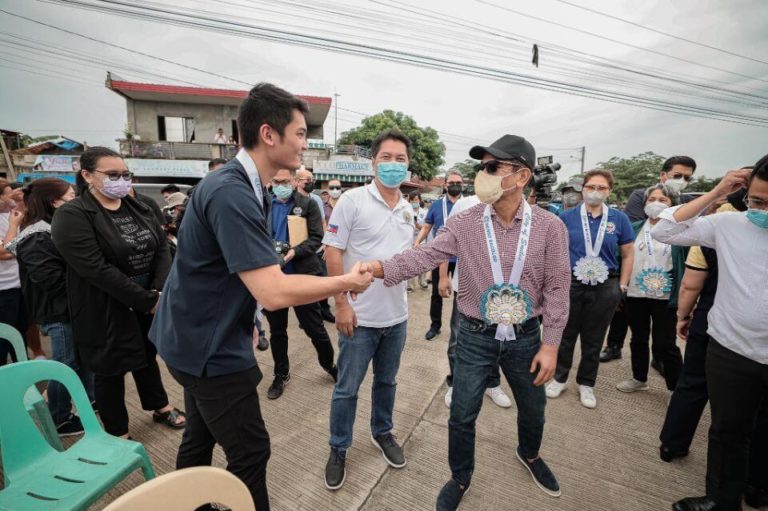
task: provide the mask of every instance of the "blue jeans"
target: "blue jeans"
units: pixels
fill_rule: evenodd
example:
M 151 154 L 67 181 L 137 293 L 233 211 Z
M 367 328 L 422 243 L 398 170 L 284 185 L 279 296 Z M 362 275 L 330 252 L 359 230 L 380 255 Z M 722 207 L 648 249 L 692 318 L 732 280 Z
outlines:
M 51 337 L 52 359 L 62 363 L 74 370 L 80 378 L 90 401 L 94 402 L 94 381 L 93 374 L 80 368 L 77 359 L 71 325 L 67 323 L 58 322 L 39 326 L 42 333 Z M 48 387 L 48 404 L 54 423 L 58 425 L 64 422 L 72 412 L 71 397 L 67 389 L 57 381 L 50 381 Z
M 351 445 L 357 405 L 358 390 L 367 372 L 369 363 L 373 361 L 372 409 L 371 430 L 374 437 L 388 433 L 392 430 L 392 417 L 397 385 L 396 378 L 399 368 L 401 354 L 405 344 L 407 331 L 407 320 L 390 327 L 382 328 L 356 327 L 352 337 L 339 333 L 338 378 L 332 397 L 330 420 L 330 446 L 345 452 Z
M 544 387 L 532 385 L 537 373 L 529 372 L 532 360 L 539 350 L 541 344 L 539 322 L 535 318 L 523 323 L 516 333 L 516 340 L 501 342 L 495 339 L 495 327 L 488 327 L 480 321 L 462 315 L 457 345 L 453 381 L 453 395 L 449 421 L 449 463 L 454 480 L 464 485 L 469 484 L 474 470 L 475 438 L 475 423 L 480 411 L 487 382 L 495 367 L 499 365 L 512 390 L 518 411 L 517 421 L 519 446 L 522 456 L 531 459 L 536 458 L 542 441 L 546 400 Z
M 450 321 L 450 329 L 449 342 L 447 351 L 447 355 L 449 363 L 449 374 L 446 378 L 446 382 L 449 388 L 453 386 L 453 377 L 456 354 L 456 348 L 460 326 L 460 321 L 461 315 L 458 311 L 457 300 L 458 292 L 453 292 L 453 306 Z M 500 386 L 500 373 L 498 364 L 496 364 L 487 381 L 486 386 L 488 389 Z

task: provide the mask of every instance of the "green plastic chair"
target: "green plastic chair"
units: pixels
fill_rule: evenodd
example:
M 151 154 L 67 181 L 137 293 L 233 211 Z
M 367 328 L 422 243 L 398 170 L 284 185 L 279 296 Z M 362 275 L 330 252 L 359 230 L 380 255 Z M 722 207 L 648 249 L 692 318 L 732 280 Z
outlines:
M 45 400 L 36 387 L 29 388 L 24 397 L 24 402 L 28 413 L 38 421 L 48 443 L 55 448 L 60 451 L 64 450 L 57 430 L 50 413 L 50 410 Z M 0 339 L 5 339 L 9 341 L 14 351 L 19 362 L 28 360 L 27 353 L 21 334 L 14 327 L 0 322 Z
M 106 433 L 99 424 L 80 379 L 72 369 L 58 362 L 45 360 L 20 362 L 0 367 L 0 411 L 0 448 L 6 479 L 6 488 L 0 491 L 0 511 L 80 511 L 85 509 L 136 469 L 141 469 L 146 480 L 154 478 L 155 473 L 144 447 L 139 443 L 114 437 Z M 63 452 L 57 451 L 45 441 L 24 406 L 23 397 L 28 387 L 43 380 L 56 380 L 67 388 L 76 406 L 85 431 L 83 438 Z

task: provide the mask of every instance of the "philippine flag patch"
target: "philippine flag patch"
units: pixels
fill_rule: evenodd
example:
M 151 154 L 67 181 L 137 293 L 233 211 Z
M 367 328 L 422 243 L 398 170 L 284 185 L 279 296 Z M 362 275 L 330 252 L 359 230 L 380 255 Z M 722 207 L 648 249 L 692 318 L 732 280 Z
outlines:
M 337 234 L 338 232 L 338 225 L 333 224 L 329 224 L 328 227 L 328 232 L 332 234 Z

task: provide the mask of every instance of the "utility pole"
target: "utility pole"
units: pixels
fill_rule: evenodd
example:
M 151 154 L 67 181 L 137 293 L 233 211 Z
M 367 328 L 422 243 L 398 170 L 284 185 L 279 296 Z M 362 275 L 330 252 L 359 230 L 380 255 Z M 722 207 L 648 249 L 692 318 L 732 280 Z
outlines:
M 338 151 L 337 150 L 338 123 L 338 99 L 341 95 L 334 91 L 334 104 L 335 110 L 334 133 L 334 152 Z
M 585 168 L 585 146 L 582 146 L 581 151 L 581 174 L 584 174 Z
M 8 181 L 14 182 L 17 178 L 13 163 L 4 138 L 0 132 L 0 149 L 2 149 L 8 170 L 7 177 L 9 178 Z

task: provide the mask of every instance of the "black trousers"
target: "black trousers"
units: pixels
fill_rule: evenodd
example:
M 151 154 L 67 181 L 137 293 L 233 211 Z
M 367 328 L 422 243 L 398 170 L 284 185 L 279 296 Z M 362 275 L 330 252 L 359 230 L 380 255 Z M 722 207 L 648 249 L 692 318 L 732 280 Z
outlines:
M 94 393 L 98 409 L 106 432 L 116 436 L 128 434 L 129 418 L 125 402 L 125 374 L 109 376 L 94 374 Z M 159 367 L 156 360 L 156 351 L 154 345 L 146 340 L 146 347 L 148 358 L 146 367 L 131 371 L 136 386 L 142 408 L 148 411 L 159 410 L 169 404 L 168 397 L 163 385 Z
M 318 302 L 294 307 L 294 312 L 299 322 L 300 328 L 309 336 L 317 354 L 319 364 L 327 371 L 334 366 L 334 350 L 329 336 L 325 328 L 321 314 L 320 304 Z M 288 307 L 274 311 L 264 311 L 270 326 L 270 334 L 271 350 L 274 363 L 274 371 L 275 375 L 287 376 L 290 371 L 288 353 L 288 336 L 287 332 L 288 320 Z
M 649 342 L 651 335 L 654 348 L 654 355 L 664 365 L 666 386 L 671 391 L 675 389 L 682 367 L 682 355 L 676 344 L 676 309 L 670 308 L 668 300 L 660 300 L 649 298 L 638 298 L 628 297 L 625 302 L 625 309 L 631 330 L 631 347 L 633 377 L 639 381 L 647 382 L 650 360 Z
M 706 377 L 706 357 L 709 341 L 706 312 L 695 312 L 690 327 L 685 349 L 684 360 L 681 373 L 668 407 L 664 424 L 660 434 L 661 443 L 674 452 L 685 452 L 689 450 L 698 425 L 709 398 Z
M 579 282 L 573 282 L 570 291 L 570 313 L 559 348 L 555 378 L 558 382 L 566 383 L 573 363 L 573 356 L 576 342 L 579 337 L 581 344 L 581 356 L 576 379 L 578 384 L 593 387 L 595 386 L 599 365 L 599 358 L 604 339 L 615 310 L 621 299 L 621 291 L 616 277 L 612 277 L 603 283 L 593 286 L 583 284 Z
M 11 326 L 20 332 L 22 338 L 26 343 L 27 319 L 26 308 L 20 288 L 14 288 L 0 291 L 0 322 Z M 12 362 L 17 362 L 17 358 L 12 348 L 10 342 L 0 338 L 0 366 L 5 365 L 10 354 Z
M 629 327 L 623 304 L 620 304 L 616 310 L 611 321 L 606 343 L 608 347 L 622 350 L 624 346 L 625 340 Z
M 436 330 L 440 330 L 442 326 L 442 317 L 443 299 L 439 293 L 439 281 L 440 279 L 439 268 L 434 268 L 431 275 L 432 285 L 432 289 L 430 310 L 431 328 Z M 455 263 L 451 262 L 448 267 L 449 276 L 452 276 L 455 270 Z
M 768 365 L 751 360 L 724 347 L 714 339 L 710 338 L 706 363 L 707 385 L 710 398 L 712 420 L 709 435 L 706 486 L 708 495 L 719 504 L 724 511 L 734 511 L 740 508 L 744 488 L 748 481 L 759 488 L 768 489 L 768 442 L 765 437 L 768 431 Z M 750 467 L 750 460 L 754 460 L 754 465 Z M 751 441 L 754 432 L 756 441 Z
M 248 488 L 258 511 L 270 510 L 266 481 L 266 470 L 271 451 L 270 441 L 260 409 L 257 386 L 262 377 L 258 366 L 248 370 L 216 377 L 198 377 L 170 368 L 172 376 L 183 386 L 186 412 L 186 424 L 177 458 L 176 469 L 211 465 L 213 450 L 216 443 L 222 446 L 228 463 L 227 469 L 241 480 Z

